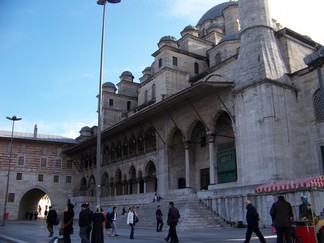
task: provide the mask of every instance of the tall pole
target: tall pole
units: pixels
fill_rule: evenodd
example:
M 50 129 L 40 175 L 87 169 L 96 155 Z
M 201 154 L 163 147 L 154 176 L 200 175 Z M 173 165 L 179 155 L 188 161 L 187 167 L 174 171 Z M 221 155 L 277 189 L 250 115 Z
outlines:
M 96 157 L 96 203 L 99 207 L 101 203 L 101 178 L 100 174 L 101 168 L 101 144 L 102 122 L 102 84 L 103 76 L 104 54 L 104 47 L 105 27 L 106 5 L 107 1 L 110 3 L 118 3 L 121 1 L 119 0 L 98 0 L 96 4 L 103 5 L 102 31 L 101 42 L 101 48 L 100 69 L 99 85 L 98 106 L 98 119 L 97 136 Z
M 9 160 L 7 176 L 7 180 L 6 189 L 5 198 L 3 214 L 2 226 L 5 226 L 6 215 L 6 211 L 8 198 L 9 182 L 11 166 L 12 155 L 13 147 L 13 141 L 14 125 L 15 121 L 18 121 L 22 119 L 15 116 L 11 116 L 13 117 L 6 117 L 7 119 L 12 121 L 12 129 L 11 136 L 10 151 Z

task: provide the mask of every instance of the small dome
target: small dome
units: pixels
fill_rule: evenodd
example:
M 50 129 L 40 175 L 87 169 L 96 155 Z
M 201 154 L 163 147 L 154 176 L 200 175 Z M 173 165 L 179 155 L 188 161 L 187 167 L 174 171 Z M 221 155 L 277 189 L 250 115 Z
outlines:
M 191 30 L 197 31 L 197 28 L 191 25 L 186 26 L 183 30 L 186 31 L 193 31 Z
M 141 72 L 144 74 L 150 74 L 151 72 L 151 67 L 147 67 Z
M 178 40 L 174 37 L 170 35 L 166 36 L 165 36 L 160 39 L 160 42 L 165 41 L 176 41 Z
M 92 131 L 90 127 L 86 126 L 85 126 L 81 128 L 80 133 L 83 132 L 91 132 Z
M 116 89 L 115 84 L 114 84 L 111 82 L 106 82 L 101 86 L 105 87 L 114 88 Z
M 198 25 L 200 25 L 209 20 L 214 19 L 218 17 L 222 16 L 224 10 L 230 6 L 237 6 L 238 4 L 238 2 L 236 1 L 228 1 L 215 6 L 206 12 L 200 19 L 197 24 Z
M 180 33 L 182 37 L 187 34 L 192 34 L 190 35 L 198 36 L 198 32 L 197 28 L 191 25 L 189 25 L 185 27 L 181 33 Z
M 236 31 L 236 32 L 231 33 L 223 37 L 220 41 L 220 43 L 222 42 L 234 40 L 239 40 L 240 38 L 240 32 Z
M 125 71 L 121 74 L 120 78 L 124 76 L 131 76 L 133 79 L 134 77 L 130 71 Z
M 168 35 L 170 36 L 165 36 L 161 38 L 158 44 L 159 49 L 160 48 L 165 45 L 169 45 L 168 46 L 176 47 L 177 49 L 178 45 L 177 40 L 175 37 Z

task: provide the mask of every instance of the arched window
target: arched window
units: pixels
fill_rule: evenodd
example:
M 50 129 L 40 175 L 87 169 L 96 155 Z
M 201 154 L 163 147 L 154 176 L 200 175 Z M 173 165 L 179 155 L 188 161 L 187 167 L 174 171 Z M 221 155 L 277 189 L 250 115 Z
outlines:
M 155 99 L 156 97 L 156 88 L 154 83 L 152 86 L 152 99 Z
M 144 98 L 144 102 L 147 102 L 148 100 L 148 90 L 145 90 Z
M 194 72 L 195 74 L 199 74 L 199 65 L 196 61 L 194 64 Z
M 219 53 L 217 53 L 215 57 L 215 65 L 219 64 L 221 61 L 221 54 Z
M 316 122 L 323 122 L 324 120 L 324 105 L 322 101 L 322 98 L 320 90 L 319 89 L 314 93 L 313 97 L 314 109 L 315 114 L 315 118 Z

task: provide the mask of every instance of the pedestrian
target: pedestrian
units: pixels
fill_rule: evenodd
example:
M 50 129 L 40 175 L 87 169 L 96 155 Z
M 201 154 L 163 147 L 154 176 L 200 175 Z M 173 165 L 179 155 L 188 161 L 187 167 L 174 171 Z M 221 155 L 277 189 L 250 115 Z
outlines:
M 88 203 L 85 203 L 81 205 L 81 210 L 79 214 L 79 226 L 80 228 L 79 235 L 81 239 L 81 243 L 90 243 L 90 237 L 92 218 L 93 212 L 94 211 L 90 210 L 89 205 Z
M 38 212 L 36 210 L 34 213 L 34 220 L 37 220 L 38 214 Z
M 125 205 L 122 210 L 122 215 L 125 215 L 126 212 Z
M 47 214 L 46 220 L 47 226 L 47 228 L 49 232 L 50 233 L 48 237 L 52 237 L 54 233 L 54 231 L 53 227 L 56 222 L 57 217 L 57 213 L 53 207 L 51 206 L 49 206 L 49 210 Z
M 105 220 L 105 216 L 102 214 L 101 209 L 99 205 L 98 206 L 97 204 L 95 213 L 93 213 L 92 217 L 93 227 L 91 237 L 91 243 L 104 243 L 104 234 L 102 225 Z
M 283 242 L 283 238 L 285 238 L 286 242 L 287 243 L 291 243 L 291 222 L 293 218 L 293 213 L 291 204 L 285 200 L 284 196 L 279 196 L 277 202 L 273 203 L 272 208 L 271 206 L 270 214 L 272 218 L 274 226 L 275 226 L 277 234 L 277 243 L 281 243 Z
M 158 232 L 162 232 L 163 224 L 163 214 L 160 208 L 160 205 L 158 205 L 157 208 L 155 215 L 156 213 L 156 222 L 157 220 L 156 231 Z
M 127 215 L 127 224 L 130 225 L 131 229 L 130 235 L 130 239 L 134 239 L 134 235 L 136 220 L 137 222 L 136 217 L 138 220 L 138 216 L 137 214 L 134 206 L 133 205 Z
M 118 236 L 117 231 L 117 208 L 115 207 L 113 207 L 113 210 L 111 214 L 112 220 L 112 232 L 111 236 Z
M 112 221 L 113 221 L 111 213 L 112 212 L 110 208 L 108 208 L 107 211 L 105 221 L 105 236 L 107 235 L 108 231 L 110 232 L 109 235 L 112 236 Z
M 45 206 L 44 214 L 44 218 L 47 219 L 48 209 L 48 205 Z
M 170 239 L 172 243 L 177 243 L 179 242 L 176 230 L 176 225 L 178 224 L 180 216 L 178 209 L 174 206 L 174 202 L 170 201 L 169 204 L 169 209 L 168 213 L 167 224 L 169 225 L 169 229 L 168 236 L 165 238 L 163 239 L 167 242 L 169 242 Z
M 153 198 L 153 202 L 157 201 L 157 193 L 155 193 Z
M 248 226 L 246 233 L 245 241 L 243 242 L 247 243 L 250 242 L 251 236 L 253 232 L 257 235 L 261 243 L 266 243 L 265 239 L 262 234 L 259 228 L 259 222 L 260 218 L 258 213 L 256 209 L 249 200 L 246 199 L 244 202 L 245 207 L 247 211 L 246 214 L 246 219 Z
M 308 202 L 308 197 L 305 195 L 304 194 L 301 198 L 302 203 L 299 206 L 299 219 L 302 220 L 312 220 L 312 217 L 311 206 Z
M 71 243 L 71 234 L 73 234 L 73 221 L 75 213 L 74 212 L 74 205 L 70 202 L 70 198 L 63 214 L 63 223 L 61 226 L 62 229 L 63 227 L 63 242 L 66 243 Z

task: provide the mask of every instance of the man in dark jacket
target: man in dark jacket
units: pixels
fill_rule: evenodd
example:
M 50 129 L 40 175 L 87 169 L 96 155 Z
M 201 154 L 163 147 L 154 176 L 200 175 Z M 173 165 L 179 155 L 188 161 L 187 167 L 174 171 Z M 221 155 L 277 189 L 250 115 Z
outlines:
M 291 222 L 293 218 L 293 213 L 292 208 L 290 203 L 285 200 L 283 196 L 279 196 L 277 202 L 274 203 L 271 208 L 270 213 L 271 216 L 277 232 L 277 242 L 283 242 L 283 235 L 285 235 L 285 238 L 287 243 L 291 243 Z
M 246 243 L 250 242 L 251 237 L 253 232 L 257 235 L 260 241 L 260 242 L 264 243 L 266 242 L 260 230 L 258 225 L 260 218 L 258 213 L 256 209 L 249 200 L 246 199 L 244 202 L 247 212 L 246 215 L 246 219 L 248 226 L 246 234 L 246 237 L 244 242 Z
M 157 206 L 156 214 L 156 218 L 157 222 L 156 229 L 157 232 L 162 232 L 163 224 L 163 214 L 160 208 L 160 205 Z
M 177 235 L 176 228 L 176 226 L 179 221 L 180 215 L 178 209 L 175 207 L 173 201 L 169 202 L 169 207 L 167 223 L 169 226 L 169 231 L 168 236 L 164 240 L 168 242 L 170 238 L 171 240 L 172 243 L 176 243 L 179 242 Z
M 85 203 L 81 205 L 81 210 L 79 214 L 79 225 L 80 229 L 79 234 L 82 243 L 90 243 L 90 237 L 92 218 L 93 212 L 89 208 L 89 204 L 87 203 Z
M 56 211 L 51 207 L 53 206 L 50 206 L 49 209 L 47 216 L 46 223 L 47 221 L 47 228 L 50 234 L 49 233 L 49 237 L 52 237 L 54 233 L 53 227 L 54 223 L 55 225 L 57 220 L 57 215 Z

